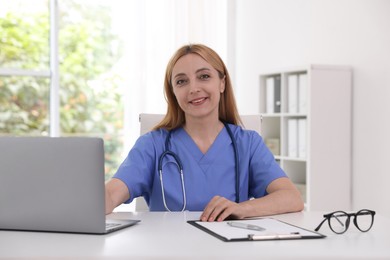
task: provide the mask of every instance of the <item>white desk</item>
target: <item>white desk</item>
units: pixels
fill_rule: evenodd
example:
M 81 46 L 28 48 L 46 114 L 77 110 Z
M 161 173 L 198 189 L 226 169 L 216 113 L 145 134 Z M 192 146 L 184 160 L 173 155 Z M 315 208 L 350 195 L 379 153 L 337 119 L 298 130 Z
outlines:
M 142 220 L 138 225 L 107 235 L 90 235 L 68 234 L 10 231 L 0 231 L 0 259 L 8 258 L 17 259 L 51 259 L 55 258 L 70 259 L 188 259 L 311 259 L 390 259 L 390 219 L 377 214 L 375 218 L 374 226 L 369 232 L 365 233 L 358 231 L 352 222 L 348 231 L 342 235 L 333 234 L 325 223 L 320 231 L 328 237 L 323 239 L 303 240 L 238 242 L 224 242 L 185 222 L 199 218 L 200 212 L 169 213 L 165 212 L 140 212 L 138 213 L 114 213 L 109 216 L 115 218 L 132 218 Z M 302 212 L 298 213 L 273 216 L 275 218 L 312 230 L 322 221 L 322 212 Z

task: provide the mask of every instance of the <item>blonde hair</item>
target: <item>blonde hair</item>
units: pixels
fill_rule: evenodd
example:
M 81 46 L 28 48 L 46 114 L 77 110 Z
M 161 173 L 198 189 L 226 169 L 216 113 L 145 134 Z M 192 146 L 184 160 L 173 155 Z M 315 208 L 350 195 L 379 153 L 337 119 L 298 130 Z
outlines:
M 218 73 L 221 80 L 225 77 L 225 89 L 223 93 L 221 93 L 221 97 L 219 105 L 219 119 L 223 122 L 237 125 L 242 123 L 238 113 L 230 77 L 225 64 L 216 52 L 207 46 L 200 44 L 193 44 L 189 45 L 186 45 L 178 49 L 169 62 L 166 69 L 164 84 L 164 92 L 165 98 L 168 104 L 167 113 L 160 123 L 159 123 L 152 129 L 166 128 L 164 129 L 171 130 L 183 126 L 185 122 L 185 116 L 184 111 L 180 108 L 173 91 L 172 80 L 172 71 L 177 61 L 182 57 L 188 54 L 194 54 L 198 55 L 211 65 Z

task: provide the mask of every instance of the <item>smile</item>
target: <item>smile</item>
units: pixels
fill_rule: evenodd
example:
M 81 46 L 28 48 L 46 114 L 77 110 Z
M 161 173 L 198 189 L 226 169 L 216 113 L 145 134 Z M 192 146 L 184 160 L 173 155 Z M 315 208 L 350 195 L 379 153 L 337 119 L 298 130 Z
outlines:
M 189 102 L 192 104 L 197 105 L 202 103 L 208 98 L 198 98 L 200 99 L 195 99 Z

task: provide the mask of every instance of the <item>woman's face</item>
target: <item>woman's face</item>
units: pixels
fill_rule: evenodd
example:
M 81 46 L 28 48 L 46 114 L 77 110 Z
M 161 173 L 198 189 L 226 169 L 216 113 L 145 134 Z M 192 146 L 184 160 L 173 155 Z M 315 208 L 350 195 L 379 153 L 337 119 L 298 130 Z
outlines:
M 174 94 L 175 95 L 179 105 L 186 115 L 186 119 L 193 118 L 216 117 L 218 120 L 218 110 L 221 92 L 222 94 L 225 89 L 225 78 L 220 79 L 217 71 L 207 62 L 197 54 L 187 54 L 179 59 L 173 67 L 171 80 Z

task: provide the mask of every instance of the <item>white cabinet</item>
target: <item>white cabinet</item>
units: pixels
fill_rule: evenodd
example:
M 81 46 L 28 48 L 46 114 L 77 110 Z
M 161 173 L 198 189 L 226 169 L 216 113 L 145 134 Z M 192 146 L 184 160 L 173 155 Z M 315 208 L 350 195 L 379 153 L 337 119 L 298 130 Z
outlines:
M 305 67 L 301 67 L 260 74 L 260 105 L 259 112 L 263 115 L 262 130 L 262 135 L 266 143 L 271 147 L 276 159 L 301 192 L 305 202 L 306 209 L 327 211 L 338 210 L 351 210 L 351 180 L 352 116 L 352 71 L 350 67 L 344 66 L 312 65 Z

